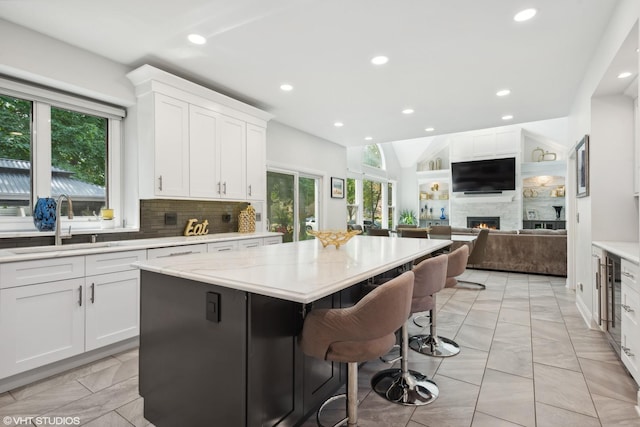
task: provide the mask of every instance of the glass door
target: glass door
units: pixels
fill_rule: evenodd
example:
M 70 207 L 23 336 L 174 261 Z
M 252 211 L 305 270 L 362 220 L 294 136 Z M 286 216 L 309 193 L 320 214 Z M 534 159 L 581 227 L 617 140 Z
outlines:
M 283 233 L 283 242 L 289 242 L 314 238 L 306 230 L 319 230 L 319 196 L 320 178 L 309 176 L 301 176 L 296 172 L 273 171 L 267 171 L 267 217 L 269 225 L 268 231 Z

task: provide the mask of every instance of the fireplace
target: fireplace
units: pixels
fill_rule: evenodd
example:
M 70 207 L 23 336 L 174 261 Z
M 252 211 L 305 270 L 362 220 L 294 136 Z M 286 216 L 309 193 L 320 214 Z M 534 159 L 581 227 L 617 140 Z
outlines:
M 500 217 L 486 216 L 481 217 L 476 216 L 472 217 L 467 217 L 467 228 L 479 228 L 496 229 L 500 229 Z

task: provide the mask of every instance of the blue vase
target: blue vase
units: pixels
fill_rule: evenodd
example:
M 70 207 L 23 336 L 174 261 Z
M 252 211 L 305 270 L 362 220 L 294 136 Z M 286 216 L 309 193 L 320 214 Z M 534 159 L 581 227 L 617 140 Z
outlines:
M 444 215 L 445 208 L 441 208 L 441 214 L 440 218 L 441 220 L 445 220 L 446 218 L 445 213 Z
M 54 231 L 56 223 L 56 202 L 54 198 L 38 198 L 34 208 L 33 217 L 35 227 L 40 231 Z

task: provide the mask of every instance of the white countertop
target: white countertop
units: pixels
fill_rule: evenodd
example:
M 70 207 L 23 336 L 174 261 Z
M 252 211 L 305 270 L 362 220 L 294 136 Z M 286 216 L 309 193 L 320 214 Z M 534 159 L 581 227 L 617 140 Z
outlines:
M 267 232 L 245 233 L 232 232 L 228 233 L 209 234 L 201 236 L 179 236 L 143 239 L 136 239 L 106 242 L 73 244 L 57 246 L 45 246 L 10 248 L 0 249 L 0 263 L 12 262 L 48 258 L 53 258 L 102 253 L 147 249 L 152 248 L 176 246 L 204 243 L 211 243 L 235 240 L 281 236 L 281 233 Z
M 314 240 L 266 246 L 235 252 L 197 254 L 180 257 L 149 260 L 138 264 L 140 269 L 163 274 L 302 303 L 309 303 L 389 270 L 451 244 L 450 240 L 395 238 L 372 236 L 355 236 L 346 244 L 337 249 L 333 246 L 323 247 L 319 241 Z
M 592 244 L 614 254 L 619 256 L 632 262 L 636 264 L 640 264 L 640 244 L 637 242 L 604 241 L 593 241 Z

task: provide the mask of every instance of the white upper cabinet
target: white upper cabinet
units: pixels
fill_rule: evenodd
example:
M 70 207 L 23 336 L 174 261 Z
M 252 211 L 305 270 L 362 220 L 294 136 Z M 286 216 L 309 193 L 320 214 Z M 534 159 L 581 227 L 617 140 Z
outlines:
M 247 150 L 246 175 L 247 183 L 247 200 L 265 200 L 266 192 L 266 129 L 252 124 L 247 124 L 246 134 Z
M 223 116 L 220 123 L 219 157 L 220 161 L 218 169 L 218 181 L 220 189 L 220 197 L 227 199 L 246 199 L 246 123 L 240 120 L 231 117 Z
M 486 159 L 516 156 L 521 151 L 522 139 L 522 133 L 520 128 L 498 128 L 484 131 L 476 131 L 463 133 L 456 136 L 451 140 L 451 160 L 456 161 L 481 160 Z
M 136 87 L 139 165 L 139 197 L 143 199 L 154 198 L 254 200 L 265 200 L 266 149 L 265 138 L 267 121 L 273 116 L 256 108 L 145 64 L 127 75 Z
M 155 167 L 156 195 L 169 196 L 184 196 L 189 192 L 189 108 L 188 103 L 157 93 L 154 96 L 154 113 L 153 124 L 155 143 Z M 143 162 L 148 161 L 144 157 Z
M 220 157 L 218 151 L 218 131 L 221 115 L 213 111 L 192 105 L 191 104 L 189 117 L 190 121 L 190 132 L 189 171 L 190 181 L 189 196 L 196 198 L 214 198 L 219 195 L 217 185 L 219 181 L 217 177 L 217 167 Z

